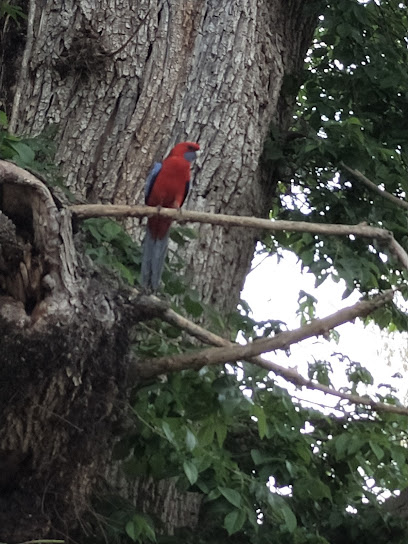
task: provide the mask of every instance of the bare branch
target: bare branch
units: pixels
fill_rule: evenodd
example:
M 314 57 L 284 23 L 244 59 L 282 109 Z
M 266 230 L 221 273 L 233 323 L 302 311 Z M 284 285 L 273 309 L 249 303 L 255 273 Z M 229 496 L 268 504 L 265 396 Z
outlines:
M 305 232 L 313 234 L 343 236 L 353 236 L 380 240 L 388 246 L 390 251 L 400 262 L 404 268 L 408 269 L 408 255 L 395 239 L 390 231 L 376 227 L 369 226 L 365 224 L 352 225 L 336 224 L 327 224 L 273 220 L 244 216 L 237 216 L 190 211 L 183 211 L 166 208 L 157 208 L 145 206 L 110 205 L 75 205 L 68 208 L 80 218 L 101 217 L 144 217 L 159 216 L 169 218 L 178 222 L 192 222 L 205 223 L 226 226 L 234 226 L 261 229 L 274 232 L 286 231 L 291 232 Z
M 236 344 L 219 348 L 209 348 L 199 351 L 189 352 L 184 354 L 150 360 L 146 364 L 145 372 L 156 374 L 165 372 L 178 371 L 188 368 L 200 368 L 205 365 L 224 364 L 250 358 L 263 353 L 280 349 L 286 350 L 291 345 L 311 337 L 321 335 L 340 325 L 353 320 L 358 317 L 364 317 L 379 307 L 392 300 L 394 292 L 389 290 L 369 301 L 360 301 L 354 305 L 340 310 L 331 315 L 321 319 L 317 319 L 297 329 L 282 332 L 271 338 L 265 338 L 243 345 Z
M 353 169 L 346 165 L 345 163 L 341 162 L 340 165 L 357 179 L 363 183 L 372 190 L 384 198 L 390 201 L 399 207 L 404 209 L 408 209 L 408 202 L 399 198 L 385 190 L 382 189 L 363 174 L 358 170 Z
M 224 347 L 218 348 L 212 348 L 176 356 L 150 360 L 145 360 L 134 364 L 131 370 L 132 378 L 140 377 L 144 378 L 154 376 L 158 374 L 190 368 L 200 368 L 201 366 L 227 363 L 232 364 L 240 360 L 244 359 L 251 363 L 273 372 L 288 381 L 298 386 L 321 391 L 356 404 L 361 404 L 377 410 L 408 415 L 408 408 L 390 405 L 374 401 L 370 398 L 341 392 L 324 385 L 313 382 L 305 378 L 294 369 L 282 367 L 257 355 L 264 352 L 285 349 L 290 345 L 310 337 L 322 334 L 341 324 L 359 317 L 363 317 L 393 299 L 393 291 L 388 291 L 370 301 L 362 301 L 323 319 L 314 321 L 307 325 L 298 329 L 281 333 L 273 338 L 258 340 L 245 346 L 238 345 L 210 332 L 180 315 L 170 309 L 166 310 L 159 316 L 164 320 L 180 327 L 192 335 L 207 343 Z M 161 302 L 157 297 L 151 296 L 152 303 Z
M 351 235 L 382 239 L 386 241 L 393 237 L 390 232 L 380 228 L 368 226 L 364 224 L 352 225 L 311 223 L 280 220 L 272 220 L 246 216 L 238 216 L 191 211 L 166 208 L 143 206 L 113 205 L 104 205 L 95 204 L 91 205 L 75 205 L 68 207 L 78 218 L 103 217 L 145 217 L 158 216 L 171 219 L 177 222 L 193 222 L 213 224 L 224 226 L 248 227 L 276 232 L 286 231 L 295 232 L 306 232 L 314 234 L 339 235 Z

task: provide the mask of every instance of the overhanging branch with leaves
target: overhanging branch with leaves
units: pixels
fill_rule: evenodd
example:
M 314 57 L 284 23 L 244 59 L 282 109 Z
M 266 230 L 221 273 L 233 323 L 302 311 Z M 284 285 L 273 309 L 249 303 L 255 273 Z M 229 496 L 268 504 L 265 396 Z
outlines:
M 408 415 L 408 408 L 390 405 L 375 401 L 367 397 L 337 391 L 331 387 L 308 380 L 295 370 L 286 368 L 260 357 L 262 353 L 285 349 L 294 344 L 311 337 L 325 334 L 332 329 L 357 317 L 364 317 L 393 299 L 393 291 L 389 290 L 369 301 L 361 301 L 322 319 L 317 319 L 298 329 L 282 332 L 271 338 L 263 338 L 243 346 L 229 341 L 192 322 L 166 306 L 164 302 L 153 296 L 141 296 L 138 290 L 134 289 L 127 303 L 138 312 L 145 306 L 146 315 L 159 316 L 163 320 L 179 327 L 203 342 L 217 347 L 190 352 L 180 355 L 134 362 L 130 374 L 136 377 L 148 378 L 167 372 L 178 371 L 190 368 L 196 369 L 206 365 L 234 364 L 244 360 L 272 372 L 297 386 L 321 391 L 353 403 L 364 405 L 374 409 Z M 403 263 L 408 263 L 408 258 L 404 250 L 396 242 L 390 232 L 365 225 L 327 225 L 303 222 L 273 221 L 248 217 L 220 215 L 187 211 L 182 213 L 176 210 L 151 208 L 144 206 L 112 206 L 87 205 L 83 206 L 73 206 L 69 209 L 80 217 L 111 216 L 133 216 L 138 217 L 159 215 L 181 221 L 195 221 L 223 225 L 229 225 L 277 231 L 287 230 L 323 234 L 364 236 L 381 240 L 388 243 Z M 40 189 L 44 186 L 40 181 L 11 164 L 2 162 L 3 177 L 24 184 L 29 184 L 35 181 Z M 51 207 L 51 196 L 47 193 L 47 197 Z
M 141 362 L 134 365 L 130 376 L 149 377 L 167 372 L 226 363 L 234 364 L 243 359 L 269 371 L 298 386 L 321 391 L 356 404 L 361 404 L 375 409 L 408 415 L 408 409 L 375 401 L 367 397 L 338 391 L 328 386 L 314 382 L 305 378 L 294 369 L 289 369 L 260 357 L 261 353 L 284 349 L 293 344 L 314 336 L 323 335 L 340 324 L 351 321 L 357 317 L 363 317 L 393 299 L 393 291 L 388 291 L 370 301 L 363 301 L 320 320 L 316 320 L 298 329 L 281 333 L 272 338 L 262 339 L 244 346 L 233 343 L 209 331 L 168 308 L 163 310 L 160 315 L 161 319 L 177 326 L 203 342 L 217 347 L 172 357 L 165 357 Z M 272 232 L 290 231 L 339 236 L 354 236 L 379 240 L 401 264 L 408 270 L 408 255 L 390 231 L 364 224 L 352 225 L 311 223 L 291 221 L 276 221 L 251 217 L 235 216 L 141 206 L 99 205 L 76 205 L 69 208 L 78 218 L 103 217 L 149 217 L 158 215 L 172 219 L 177 222 L 195 222 L 226 226 L 262 229 Z M 146 304 L 161 305 L 161 301 L 154 296 L 146 297 Z
M 293 368 L 286 368 L 259 356 L 263 353 L 280 350 L 286 350 L 292 345 L 312 337 L 326 334 L 332 329 L 358 317 L 365 317 L 375 310 L 391 301 L 393 297 L 393 291 L 388 291 L 367 301 L 360 301 L 354 305 L 340 310 L 331 315 L 321 319 L 317 319 L 295 330 L 282 332 L 271 338 L 266 338 L 244 345 L 240 345 L 229 341 L 217 335 L 194 323 L 170 309 L 165 309 L 160 317 L 164 320 L 181 328 L 190 334 L 205 342 L 219 347 L 205 349 L 178 355 L 133 362 L 129 372 L 129 379 L 148 378 L 161 374 L 189 369 L 198 369 L 202 366 L 224 364 L 236 364 L 243 360 L 272 372 L 297 386 L 319 391 L 348 401 L 352 403 L 366 406 L 372 409 L 404 415 L 408 415 L 408 408 L 401 406 L 397 406 L 376 401 L 366 396 L 341 392 L 331 387 L 308 380 Z M 156 296 L 148 297 L 153 305 L 162 304 Z

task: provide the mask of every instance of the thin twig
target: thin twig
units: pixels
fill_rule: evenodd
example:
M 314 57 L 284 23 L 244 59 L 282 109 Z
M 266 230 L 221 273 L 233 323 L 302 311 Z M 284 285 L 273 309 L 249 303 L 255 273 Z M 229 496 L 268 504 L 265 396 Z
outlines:
M 357 179 L 363 183 L 372 190 L 384 198 L 390 201 L 397 206 L 407 210 L 408 208 L 408 202 L 399 198 L 394 195 L 383 189 L 382 189 L 363 174 L 359 170 L 353 169 L 346 165 L 345 163 L 341 162 L 340 165 Z

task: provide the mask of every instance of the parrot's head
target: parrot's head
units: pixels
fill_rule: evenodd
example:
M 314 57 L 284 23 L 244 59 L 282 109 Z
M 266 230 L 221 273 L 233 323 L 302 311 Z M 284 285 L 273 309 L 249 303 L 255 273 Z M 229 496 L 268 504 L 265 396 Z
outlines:
M 196 159 L 196 153 L 200 148 L 199 144 L 192 142 L 181 142 L 174 147 L 171 151 L 169 156 L 177 156 L 184 157 L 187 161 L 191 162 Z

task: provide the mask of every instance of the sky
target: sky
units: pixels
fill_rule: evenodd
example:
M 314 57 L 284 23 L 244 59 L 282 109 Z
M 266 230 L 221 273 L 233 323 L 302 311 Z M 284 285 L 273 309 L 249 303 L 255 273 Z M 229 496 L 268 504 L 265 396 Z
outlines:
M 309 273 L 303 273 L 295 255 L 286 251 L 284 258 L 278 262 L 276 255 L 267 258 L 260 256 L 255 257 L 252 270 L 248 276 L 241 297 L 247 301 L 253 312 L 253 318 L 259 321 L 274 319 L 286 322 L 289 329 L 300 327 L 300 318 L 297 314 L 299 290 L 303 290 L 317 298 L 317 317 L 325 317 L 344 307 L 352 305 L 360 298 L 357 292 L 343 301 L 341 297 L 345 289 L 345 283 L 336 283 L 329 279 L 316 289 L 314 287 L 315 277 Z M 296 367 L 303 376 L 307 377 L 307 363 L 318 359 L 330 361 L 333 367 L 333 383 L 337 389 L 348 384 L 344 373 L 347 365 L 331 355 L 335 352 L 340 352 L 367 368 L 373 376 L 375 385 L 382 383 L 392 384 L 398 391 L 398 395 L 402 402 L 407 393 L 406 380 L 391 377 L 398 372 L 403 373 L 402 361 L 398 348 L 392 357 L 384 347 L 384 340 L 378 327 L 371 325 L 365 328 L 361 320 L 357 320 L 354 324 L 350 323 L 340 326 L 336 330 L 340 335 L 339 343 L 321 338 L 313 338 L 292 346 L 289 357 L 282 351 L 268 354 L 267 358 L 285 367 Z M 307 392 L 303 389 L 295 392 L 296 397 L 334 406 L 339 400 L 317 392 Z M 404 349 L 407 343 L 406 336 L 396 335 L 389 340 L 391 346 Z M 370 392 L 370 388 L 360 385 L 357 393 L 362 394 Z M 387 362 L 391 358 L 391 367 Z

